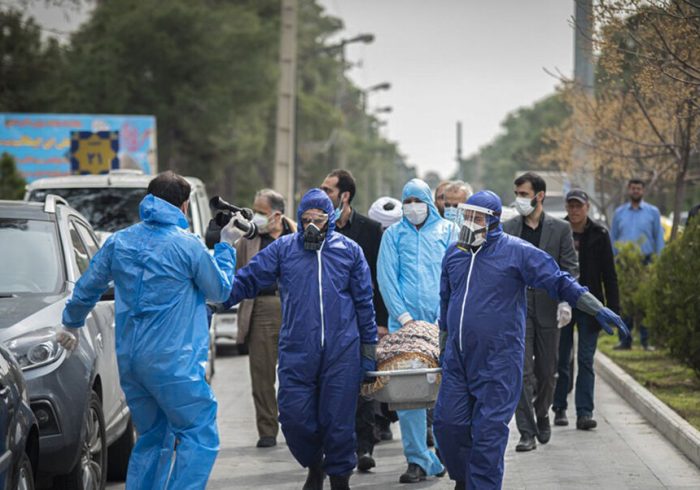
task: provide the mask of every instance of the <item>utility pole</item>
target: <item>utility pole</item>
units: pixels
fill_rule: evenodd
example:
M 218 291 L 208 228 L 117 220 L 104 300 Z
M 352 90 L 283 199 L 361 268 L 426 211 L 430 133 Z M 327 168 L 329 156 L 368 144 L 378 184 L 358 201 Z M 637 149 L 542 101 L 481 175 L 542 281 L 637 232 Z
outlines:
M 288 209 L 295 210 L 295 121 L 297 49 L 298 11 L 298 0 L 281 0 L 281 27 L 279 64 L 280 68 L 280 75 L 278 91 L 275 150 L 274 188 L 287 198 Z
M 575 0 L 574 37 L 574 79 L 577 90 L 581 91 L 587 97 L 594 97 L 593 34 L 594 15 L 593 8 L 593 0 Z M 574 167 L 577 171 L 574 177 L 578 184 L 593 198 L 595 190 L 595 175 L 592 155 L 587 145 L 586 137 L 582 128 L 577 127 L 573 129 L 576 139 L 573 150 L 573 159 Z
M 457 121 L 456 130 L 456 159 L 458 167 L 457 176 L 458 180 L 465 181 L 465 174 L 463 166 L 462 151 L 462 125 L 461 121 Z

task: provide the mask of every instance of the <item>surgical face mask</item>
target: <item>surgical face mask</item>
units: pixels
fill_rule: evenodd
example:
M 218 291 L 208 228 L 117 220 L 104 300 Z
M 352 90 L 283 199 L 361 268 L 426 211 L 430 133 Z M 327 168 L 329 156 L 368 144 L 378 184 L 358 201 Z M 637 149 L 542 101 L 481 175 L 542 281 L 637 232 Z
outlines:
M 526 197 L 517 197 L 515 203 L 515 207 L 518 213 L 522 216 L 527 216 L 531 214 L 535 209 L 536 199 L 530 199 Z
M 342 212 L 343 208 L 343 204 L 341 203 L 334 211 L 334 221 L 338 221 L 340 219 Z
M 444 218 L 449 221 L 451 221 L 457 225 L 457 226 L 461 226 L 463 222 L 463 215 L 457 207 L 445 207 L 444 214 Z
M 487 227 L 478 225 L 476 223 L 470 222 L 462 225 L 457 243 L 457 247 L 463 250 L 467 250 L 471 248 L 475 248 L 481 246 L 486 241 Z
M 269 224 L 269 219 L 266 215 L 259 213 L 255 213 L 253 217 L 252 221 L 256 226 L 260 233 L 267 233 Z
M 320 249 L 325 237 L 325 233 L 320 230 L 314 223 L 309 223 L 304 230 L 304 250 L 316 251 Z
M 417 226 L 425 222 L 428 214 L 428 206 L 426 203 L 419 202 L 415 203 L 411 203 L 403 204 L 403 213 L 410 223 Z

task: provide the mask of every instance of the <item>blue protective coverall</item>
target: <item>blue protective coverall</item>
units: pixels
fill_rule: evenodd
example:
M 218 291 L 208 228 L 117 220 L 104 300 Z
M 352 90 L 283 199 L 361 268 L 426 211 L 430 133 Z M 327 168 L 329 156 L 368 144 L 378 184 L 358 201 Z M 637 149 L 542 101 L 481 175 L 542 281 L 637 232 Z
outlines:
M 469 489 L 501 489 L 504 466 L 503 458 L 509 434 L 508 424 L 514 413 L 521 393 L 526 313 L 526 286 L 546 289 L 550 295 L 575 305 L 587 289 L 579 285 L 568 273 L 561 271 L 551 256 L 519 238 L 504 234 L 497 217 L 493 219 L 486 241 L 477 252 L 465 252 L 452 244 L 443 259 L 440 292 L 440 328 L 448 333 L 443 363 L 443 376 L 435 411 L 434 431 L 451 479 L 466 482 Z M 467 203 L 494 210 L 500 217 L 501 199 L 491 191 L 481 191 L 470 197 Z
M 446 250 L 456 235 L 454 224 L 440 217 L 427 184 L 420 179 L 412 179 L 403 188 L 402 201 L 413 196 L 428 204 L 428 216 L 420 230 L 404 217 L 385 231 L 381 243 L 377 268 L 377 276 L 379 288 L 389 313 L 389 331 L 394 332 L 401 328 L 398 318 L 407 312 L 416 321 L 420 320 L 435 323 L 439 317 L 440 303 L 439 289 L 440 281 L 440 265 Z M 440 473 L 444 469 L 437 457 L 428 447 L 426 441 L 427 429 L 426 410 L 398 410 L 405 457 L 408 462 L 417 464 L 429 475 Z
M 230 294 L 235 267 L 235 251 L 229 244 L 217 244 L 213 258 L 198 237 L 187 231 L 188 221 L 179 208 L 150 194 L 139 204 L 142 222 L 112 234 L 94 257 L 89 267 L 79 280 L 63 314 L 63 324 L 69 327 L 82 327 L 88 314 L 113 279 L 115 290 L 115 338 L 120 380 L 139 437 L 130 457 L 126 489 L 204 489 L 219 448 L 219 440 L 216 422 L 217 402 L 205 376 L 209 337 L 205 299 L 224 301 Z M 175 462 L 171 461 L 176 442 L 177 448 Z
M 304 250 L 303 230 L 279 238 L 255 255 L 251 261 L 237 272 L 230 298 L 223 306 L 229 308 L 246 298 L 254 298 L 259 291 L 278 282 L 282 308 L 282 322 L 279 339 L 279 382 L 278 401 L 281 427 L 290 450 L 301 466 L 308 467 L 322 463 L 328 475 L 348 475 L 356 465 L 355 411 L 361 380 L 361 344 L 376 344 L 377 336 L 370 271 L 361 249 L 355 242 L 334 231 L 335 220 L 330 219 L 321 250 L 315 251 Z M 334 209 L 331 201 L 321 189 L 310 189 L 303 198 L 298 209 L 298 222 L 306 210 L 319 209 L 333 217 Z

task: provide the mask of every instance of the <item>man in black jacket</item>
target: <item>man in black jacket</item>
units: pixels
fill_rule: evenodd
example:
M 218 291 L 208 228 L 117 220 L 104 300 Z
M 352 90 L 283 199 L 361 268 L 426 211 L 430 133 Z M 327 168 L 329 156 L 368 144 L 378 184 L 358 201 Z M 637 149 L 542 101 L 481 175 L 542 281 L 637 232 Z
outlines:
M 573 189 L 566 196 L 567 219 L 570 223 L 573 233 L 575 248 L 578 254 L 580 273 L 579 282 L 609 308 L 619 314 L 619 293 L 611 240 L 607 229 L 587 216 L 590 208 L 588 195 L 583 190 Z M 573 329 L 574 321 L 578 326 L 578 374 L 576 379 L 575 400 L 577 415 L 576 427 L 580 430 L 589 430 L 598 426 L 593 416 L 594 380 L 593 360 L 600 328 L 594 318 L 578 310 L 574 310 L 573 321 L 561 330 L 559 350 L 558 378 L 553 405 L 555 416 L 554 425 L 564 426 L 569 424 L 566 414 L 568 389 L 570 380 L 570 357 L 573 344 Z
M 356 242 L 362 250 L 370 269 L 374 291 L 374 304 L 377 326 L 378 337 L 381 338 L 388 333 L 388 314 L 377 285 L 376 272 L 376 267 L 382 235 L 382 229 L 381 224 L 362 215 L 353 209 L 351 204 L 356 192 L 356 185 L 352 174 L 346 170 L 338 169 L 331 172 L 324 181 L 321 188 L 329 197 L 333 203 L 335 209 L 336 231 Z M 375 411 L 379 411 L 374 400 L 365 398 L 359 395 L 356 417 L 357 449 L 358 459 L 358 470 L 367 471 L 376 465 L 372 455 L 375 442 Z M 388 424 L 385 420 L 383 431 L 388 431 Z

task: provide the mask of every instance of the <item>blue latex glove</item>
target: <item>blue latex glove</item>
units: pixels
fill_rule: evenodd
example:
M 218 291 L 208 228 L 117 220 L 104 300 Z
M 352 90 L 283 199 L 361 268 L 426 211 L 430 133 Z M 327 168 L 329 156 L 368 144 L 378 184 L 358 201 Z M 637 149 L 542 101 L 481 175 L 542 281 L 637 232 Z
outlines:
M 374 378 L 367 375 L 368 371 L 376 371 L 376 360 L 368 358 L 369 357 L 362 356 L 361 359 L 362 381 L 366 382 L 374 380 Z
M 611 335 L 614 333 L 613 326 L 616 326 L 625 337 L 629 337 L 630 333 L 628 328 L 625 324 L 621 317 L 607 307 L 605 307 L 596 314 L 595 318 L 606 332 Z

